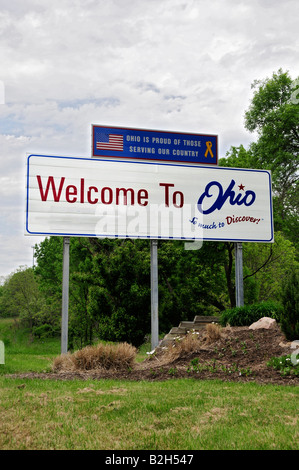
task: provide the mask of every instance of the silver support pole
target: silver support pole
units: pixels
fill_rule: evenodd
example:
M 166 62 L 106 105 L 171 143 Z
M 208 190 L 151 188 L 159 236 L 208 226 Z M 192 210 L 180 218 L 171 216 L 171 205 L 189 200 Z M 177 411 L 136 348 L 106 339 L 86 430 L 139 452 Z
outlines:
M 158 240 L 151 240 L 151 346 L 152 350 L 158 346 L 159 340 L 158 313 Z
M 235 244 L 235 274 L 236 296 L 236 305 L 237 307 L 245 305 L 244 304 L 244 299 L 243 278 L 243 262 L 242 243 L 238 242 L 236 243 Z
M 68 347 L 68 317 L 69 295 L 69 249 L 70 241 L 69 237 L 63 237 L 63 269 L 62 292 L 62 313 L 61 336 L 61 354 L 67 353 Z

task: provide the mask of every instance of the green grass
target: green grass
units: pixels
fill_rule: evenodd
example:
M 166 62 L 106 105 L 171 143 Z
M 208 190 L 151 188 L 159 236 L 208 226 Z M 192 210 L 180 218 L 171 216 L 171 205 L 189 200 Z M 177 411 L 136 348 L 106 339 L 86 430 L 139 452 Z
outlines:
M 60 338 L 55 338 L 37 339 L 33 340 L 28 329 L 22 329 L 14 319 L 0 319 L 0 340 L 4 341 L 5 349 L 5 364 L 0 366 L 0 375 L 18 372 L 22 372 L 31 371 L 36 372 L 49 369 L 51 367 L 52 361 L 56 356 L 60 354 Z
M 298 417 L 297 413 L 298 389 L 278 386 L 260 386 L 254 383 L 246 384 L 223 383 L 218 381 L 199 381 L 191 379 L 178 380 L 172 379 L 162 383 L 128 382 L 108 380 L 92 381 L 61 381 L 30 379 L 12 379 L 0 377 L 0 448 L 4 450 L 70 449 L 79 450 L 208 450 L 244 449 L 269 450 L 289 450 L 298 448 Z
M 9 336 L 10 327 L 0 319 L 0 340 L 6 333 L 6 365 L 0 365 L 0 450 L 49 450 L 53 449 L 78 450 L 249 450 L 297 450 L 299 433 L 298 412 L 299 388 L 290 386 L 259 385 L 252 382 L 247 384 L 187 379 L 176 379 L 170 376 L 167 382 L 136 382 L 113 380 L 62 381 L 35 379 L 10 378 L 7 374 L 29 370 L 42 371 L 48 368 L 52 358 L 60 353 L 60 340 L 30 342 L 29 334 L 17 330 L 15 339 Z

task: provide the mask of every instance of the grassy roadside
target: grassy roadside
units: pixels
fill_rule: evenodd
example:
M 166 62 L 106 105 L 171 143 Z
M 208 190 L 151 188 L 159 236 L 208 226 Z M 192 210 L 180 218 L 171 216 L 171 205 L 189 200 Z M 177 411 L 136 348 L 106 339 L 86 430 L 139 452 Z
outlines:
M 298 389 L 279 386 L 260 386 L 252 383 L 246 384 L 224 383 L 216 381 L 198 381 L 191 379 L 176 380 L 172 379 L 162 383 L 128 382 L 107 380 L 95 381 L 65 381 L 12 379 L 0 377 L 0 449 L 5 450 L 50 450 L 54 449 L 97 450 L 238 450 L 285 450 L 298 449 Z
M 297 450 L 299 438 L 298 407 L 299 387 L 260 385 L 253 383 L 243 384 L 215 381 L 203 381 L 191 379 L 179 380 L 172 378 L 164 382 L 136 382 L 109 380 L 68 381 L 10 378 L 6 374 L 31 370 L 36 371 L 47 370 L 53 358 L 60 353 L 60 343 L 56 340 L 31 342 L 23 331 L 16 330 L 13 337 L 9 337 L 10 327 L 0 320 L 0 340 L 4 337 L 7 345 L 5 366 L 0 365 L 0 450 L 50 450 L 54 449 L 77 450 L 241 450 Z

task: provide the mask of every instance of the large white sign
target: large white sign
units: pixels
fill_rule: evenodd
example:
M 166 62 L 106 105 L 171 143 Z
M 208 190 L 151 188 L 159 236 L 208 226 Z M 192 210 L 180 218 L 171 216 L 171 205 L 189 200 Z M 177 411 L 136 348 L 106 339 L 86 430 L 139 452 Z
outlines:
M 26 235 L 48 235 L 121 238 L 140 238 L 196 240 L 273 242 L 273 227 L 271 181 L 270 172 L 263 170 L 239 169 L 160 163 L 148 163 L 37 155 L 29 155 L 27 163 Z

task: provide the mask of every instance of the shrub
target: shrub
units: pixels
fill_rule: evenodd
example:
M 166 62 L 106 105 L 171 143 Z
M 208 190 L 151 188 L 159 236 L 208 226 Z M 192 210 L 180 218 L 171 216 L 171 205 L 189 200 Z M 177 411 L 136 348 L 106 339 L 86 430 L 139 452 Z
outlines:
M 268 317 L 273 318 L 279 322 L 282 314 L 282 306 L 278 303 L 270 301 L 266 302 L 239 307 L 237 307 L 223 311 L 220 316 L 220 324 L 225 327 L 228 323 L 231 326 L 248 326 L 257 321 L 263 317 Z
M 193 330 L 189 331 L 186 335 L 182 337 L 178 337 L 174 342 L 167 347 L 164 357 L 170 361 L 171 361 L 188 356 L 191 354 L 198 353 L 200 352 L 203 344 L 209 344 L 214 342 L 220 339 L 222 335 L 222 331 L 220 325 L 211 323 L 207 325 L 203 333 Z
M 222 334 L 221 330 L 221 326 L 215 323 L 211 323 L 206 325 L 207 341 L 208 343 L 212 343 L 220 339 Z
M 74 371 L 75 369 L 75 364 L 73 360 L 73 357 L 71 353 L 66 353 L 68 354 L 63 354 L 55 358 L 53 362 L 52 369 L 55 372 L 61 372 Z
M 279 371 L 281 375 L 299 375 L 299 360 L 293 361 L 291 355 L 285 355 L 287 356 L 277 357 L 273 357 L 268 361 L 267 366 Z
M 54 336 L 59 334 L 59 329 L 52 326 L 53 325 L 46 324 L 42 324 L 44 325 L 32 327 L 32 331 L 33 335 L 41 339 L 47 338 L 50 337 L 54 337 Z
M 177 358 L 187 356 L 191 353 L 199 352 L 201 344 L 198 338 L 198 332 L 192 330 L 182 337 L 178 336 L 174 341 L 174 342 L 167 347 L 164 354 L 165 358 L 170 362 L 177 359 Z
M 281 317 L 281 326 L 282 330 L 285 334 L 288 340 L 294 340 L 299 338 L 299 270 L 295 270 L 289 274 L 283 287 L 282 296 L 283 314 Z
M 137 351 L 136 348 L 126 343 L 112 344 L 103 344 L 101 343 L 94 346 L 88 346 L 71 354 L 70 353 L 58 356 L 53 363 L 53 371 L 60 371 L 90 370 L 102 368 L 107 369 L 123 369 L 132 367 L 135 359 Z

